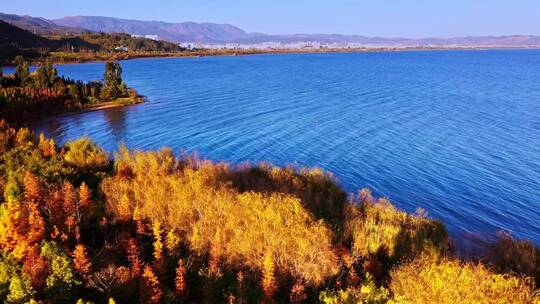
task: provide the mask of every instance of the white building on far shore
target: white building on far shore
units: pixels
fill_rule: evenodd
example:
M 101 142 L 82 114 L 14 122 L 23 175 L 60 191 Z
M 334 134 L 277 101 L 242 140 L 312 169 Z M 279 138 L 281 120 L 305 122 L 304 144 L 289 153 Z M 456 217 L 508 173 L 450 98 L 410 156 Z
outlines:
M 158 35 L 146 35 L 132 34 L 131 37 L 136 38 L 144 38 L 154 40 L 159 40 L 159 39 Z

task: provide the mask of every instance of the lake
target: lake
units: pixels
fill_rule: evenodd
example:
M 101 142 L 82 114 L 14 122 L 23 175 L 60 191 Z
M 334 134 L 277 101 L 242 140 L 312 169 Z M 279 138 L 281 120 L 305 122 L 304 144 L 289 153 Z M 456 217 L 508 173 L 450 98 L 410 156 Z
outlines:
M 62 142 L 87 135 L 111 152 L 122 142 L 131 148 L 156 149 L 166 145 L 176 150 L 197 151 L 204 158 L 236 162 L 249 161 L 268 161 L 277 165 L 317 166 L 333 172 L 337 180 L 347 191 L 354 192 L 363 187 L 371 187 L 375 194 L 388 197 L 401 209 L 412 212 L 419 207 L 427 210 L 430 216 L 444 221 L 455 239 L 459 241 L 504 229 L 521 238 L 528 238 L 540 245 L 540 50 L 492 50 L 484 51 L 377 52 L 367 53 L 262 55 L 251 56 L 129 60 L 122 62 L 125 81 L 148 98 L 147 103 L 130 107 L 61 116 L 36 123 L 34 128 Z M 105 63 L 58 66 L 60 74 L 80 80 L 101 79 Z

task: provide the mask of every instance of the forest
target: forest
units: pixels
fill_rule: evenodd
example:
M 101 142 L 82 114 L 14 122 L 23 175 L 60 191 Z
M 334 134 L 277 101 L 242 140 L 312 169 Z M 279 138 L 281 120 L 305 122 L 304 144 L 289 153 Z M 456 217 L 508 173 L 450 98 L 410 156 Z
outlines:
M 79 138 L 59 147 L 53 140 L 24 128 L 13 128 L 3 120 L 0 124 L 0 189 L 4 196 L 0 208 L 0 301 L 9 303 L 368 303 L 538 303 L 539 252 L 532 243 L 501 234 L 496 242 L 488 246 L 481 258 L 464 260 L 455 255 L 453 245 L 442 222 L 430 219 L 423 210 L 411 215 L 398 210 L 387 199 L 374 197 L 367 188 L 354 195 L 344 193 L 331 174 L 317 168 L 276 167 L 266 163 L 236 165 L 205 160 L 189 154 L 176 155 L 168 148 L 157 151 L 130 150 L 122 146 L 112 156 L 87 138 Z
M 122 78 L 122 67 L 116 62 L 106 62 L 103 81 L 84 82 L 72 80 L 58 75 L 57 71 L 50 60 L 43 61 L 37 69 L 32 73 L 28 62 L 21 56 L 17 56 L 15 60 L 16 66 L 14 75 L 4 75 L 0 66 L 0 116 L 12 123 L 23 123 L 30 120 L 65 111 L 82 109 L 107 103 L 127 104 L 141 102 L 142 98 L 134 89 L 128 88 Z

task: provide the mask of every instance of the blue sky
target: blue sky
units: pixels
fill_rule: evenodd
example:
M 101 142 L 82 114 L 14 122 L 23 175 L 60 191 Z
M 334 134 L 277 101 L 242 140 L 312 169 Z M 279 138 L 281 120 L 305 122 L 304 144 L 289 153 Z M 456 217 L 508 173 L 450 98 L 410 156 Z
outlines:
M 324 33 L 357 34 L 369 36 L 400 37 L 448 37 L 477 35 L 540 34 L 540 0 L 297 0 L 204 0 L 87 0 L 83 1 L 65 0 L 2 0 L 0 11 L 8 13 L 25 14 L 50 18 L 77 15 L 91 15 L 108 16 L 144 20 L 156 20 L 176 22 L 190 21 L 205 22 L 230 23 L 250 32 L 261 32 L 273 34 L 308 33 Z

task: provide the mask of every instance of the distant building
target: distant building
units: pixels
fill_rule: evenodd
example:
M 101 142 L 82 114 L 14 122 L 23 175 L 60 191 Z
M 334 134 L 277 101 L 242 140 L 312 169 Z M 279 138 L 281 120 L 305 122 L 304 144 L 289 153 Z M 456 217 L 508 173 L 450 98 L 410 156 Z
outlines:
M 155 40 L 159 40 L 158 35 L 145 35 L 144 37 L 148 39 Z
M 159 40 L 159 39 L 158 35 L 146 35 L 132 34 L 131 37 L 136 38 L 144 38 L 154 40 Z
M 129 50 L 130 49 L 124 46 L 119 46 L 117 47 L 116 48 L 115 46 L 114 51 L 119 52 L 128 52 Z

